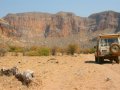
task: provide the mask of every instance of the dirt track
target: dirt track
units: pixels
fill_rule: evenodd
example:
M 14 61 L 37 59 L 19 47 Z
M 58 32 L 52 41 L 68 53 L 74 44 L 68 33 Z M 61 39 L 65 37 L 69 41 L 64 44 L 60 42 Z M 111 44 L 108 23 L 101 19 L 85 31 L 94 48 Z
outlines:
M 21 72 L 22 71 L 29 69 L 33 70 L 35 74 L 35 77 L 29 88 L 28 88 L 25 86 L 19 81 L 14 77 L 0 76 L 0 90 L 120 90 L 120 64 L 112 64 L 108 62 L 105 62 L 107 63 L 101 65 L 94 63 L 94 56 L 93 54 L 83 55 L 82 54 L 76 57 L 72 56 L 58 56 L 52 57 L 54 56 L 42 57 L 27 57 L 19 56 L 17 57 L 13 56 L 1 57 L 0 60 L 0 68 L 4 67 L 9 68 L 13 67 L 13 66 L 17 65 Z

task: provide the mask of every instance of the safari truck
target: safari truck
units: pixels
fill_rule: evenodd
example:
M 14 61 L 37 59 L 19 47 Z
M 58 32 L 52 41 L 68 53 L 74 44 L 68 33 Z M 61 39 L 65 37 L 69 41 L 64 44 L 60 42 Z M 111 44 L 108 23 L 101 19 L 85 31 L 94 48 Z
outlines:
M 107 34 L 105 35 L 99 35 L 97 38 L 97 45 L 95 46 L 96 50 L 95 55 L 95 62 L 101 64 L 105 62 L 103 61 L 107 59 L 110 60 L 112 63 L 114 61 L 119 64 L 120 60 L 119 61 L 120 51 L 120 35 L 118 34 Z

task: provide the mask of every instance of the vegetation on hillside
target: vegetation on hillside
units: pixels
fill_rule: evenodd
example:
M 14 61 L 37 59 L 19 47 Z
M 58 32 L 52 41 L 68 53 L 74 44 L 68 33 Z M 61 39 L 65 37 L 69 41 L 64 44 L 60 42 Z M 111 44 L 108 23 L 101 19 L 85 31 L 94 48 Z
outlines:
M 0 56 L 4 56 L 6 54 L 4 53 L 10 52 L 15 53 L 12 55 L 17 56 L 18 56 L 18 53 L 22 53 L 24 57 L 25 56 L 45 56 L 54 55 L 52 56 L 57 55 L 64 55 L 65 54 L 70 55 L 74 55 L 75 53 L 79 54 L 82 53 L 86 54 L 90 53 L 94 53 L 95 51 L 95 49 L 93 48 L 85 49 L 79 48 L 81 47 L 76 44 L 69 44 L 69 45 L 63 48 L 64 47 L 53 46 L 55 47 L 50 48 L 46 47 L 34 46 L 28 48 L 28 47 L 13 46 L 6 46 L 8 47 L 1 46 L 0 49 Z

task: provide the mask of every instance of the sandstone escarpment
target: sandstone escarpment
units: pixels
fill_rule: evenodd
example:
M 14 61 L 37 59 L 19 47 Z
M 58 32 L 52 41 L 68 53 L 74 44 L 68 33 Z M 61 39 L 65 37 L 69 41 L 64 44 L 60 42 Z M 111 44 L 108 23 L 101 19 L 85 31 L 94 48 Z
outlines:
M 6 33 L 8 33 L 12 36 L 14 36 L 19 40 L 23 42 L 42 45 L 52 46 L 59 45 L 63 46 L 68 44 L 71 43 L 75 43 L 79 44 L 83 46 L 91 46 L 87 44 L 99 34 L 102 33 L 116 33 L 120 31 L 120 13 L 115 12 L 111 11 L 106 11 L 104 12 L 93 14 L 88 17 L 81 17 L 69 12 L 61 12 L 54 14 L 45 13 L 31 12 L 27 13 L 9 14 L 3 18 L 9 23 L 9 26 L 12 26 L 12 30 L 8 28 L 3 30 Z
M 33 36 L 37 34 L 39 35 L 37 36 L 48 37 L 52 37 L 56 36 L 61 37 L 67 36 L 71 34 L 78 33 L 81 31 L 79 30 L 85 30 L 88 23 L 86 19 L 84 18 L 79 17 L 74 15 L 75 14 L 69 13 L 60 12 L 56 14 L 39 13 L 29 13 L 13 14 L 9 14 L 3 19 L 7 20 L 10 24 L 10 25 L 14 26 L 15 29 L 25 31 L 23 30 L 28 30 L 28 31 L 30 35 L 28 36 Z
M 13 37 L 20 37 L 20 33 L 15 29 L 12 27 L 14 26 L 12 26 L 6 21 L 2 19 L 0 19 L 0 36 Z
M 120 23 L 119 24 L 120 14 L 119 13 L 111 11 L 105 11 L 107 12 L 98 13 L 91 15 L 87 18 L 89 18 L 93 20 L 94 24 L 93 27 L 94 25 L 94 30 L 100 30 L 111 29 L 116 30 L 116 29 Z

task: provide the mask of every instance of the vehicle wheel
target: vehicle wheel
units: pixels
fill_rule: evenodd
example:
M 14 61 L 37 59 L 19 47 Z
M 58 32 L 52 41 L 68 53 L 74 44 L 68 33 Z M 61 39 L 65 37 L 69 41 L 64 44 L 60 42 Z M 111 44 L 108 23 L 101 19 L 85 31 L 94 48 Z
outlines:
M 118 58 L 117 56 L 115 60 L 116 62 L 117 63 L 119 64 L 120 62 L 119 55 Z
M 110 46 L 110 52 L 113 54 L 118 54 L 120 50 L 120 46 L 118 44 L 114 43 Z
M 105 60 L 101 57 L 95 57 L 95 62 L 99 64 L 102 64 L 104 61 Z
M 95 62 L 98 63 L 98 57 L 95 57 Z

